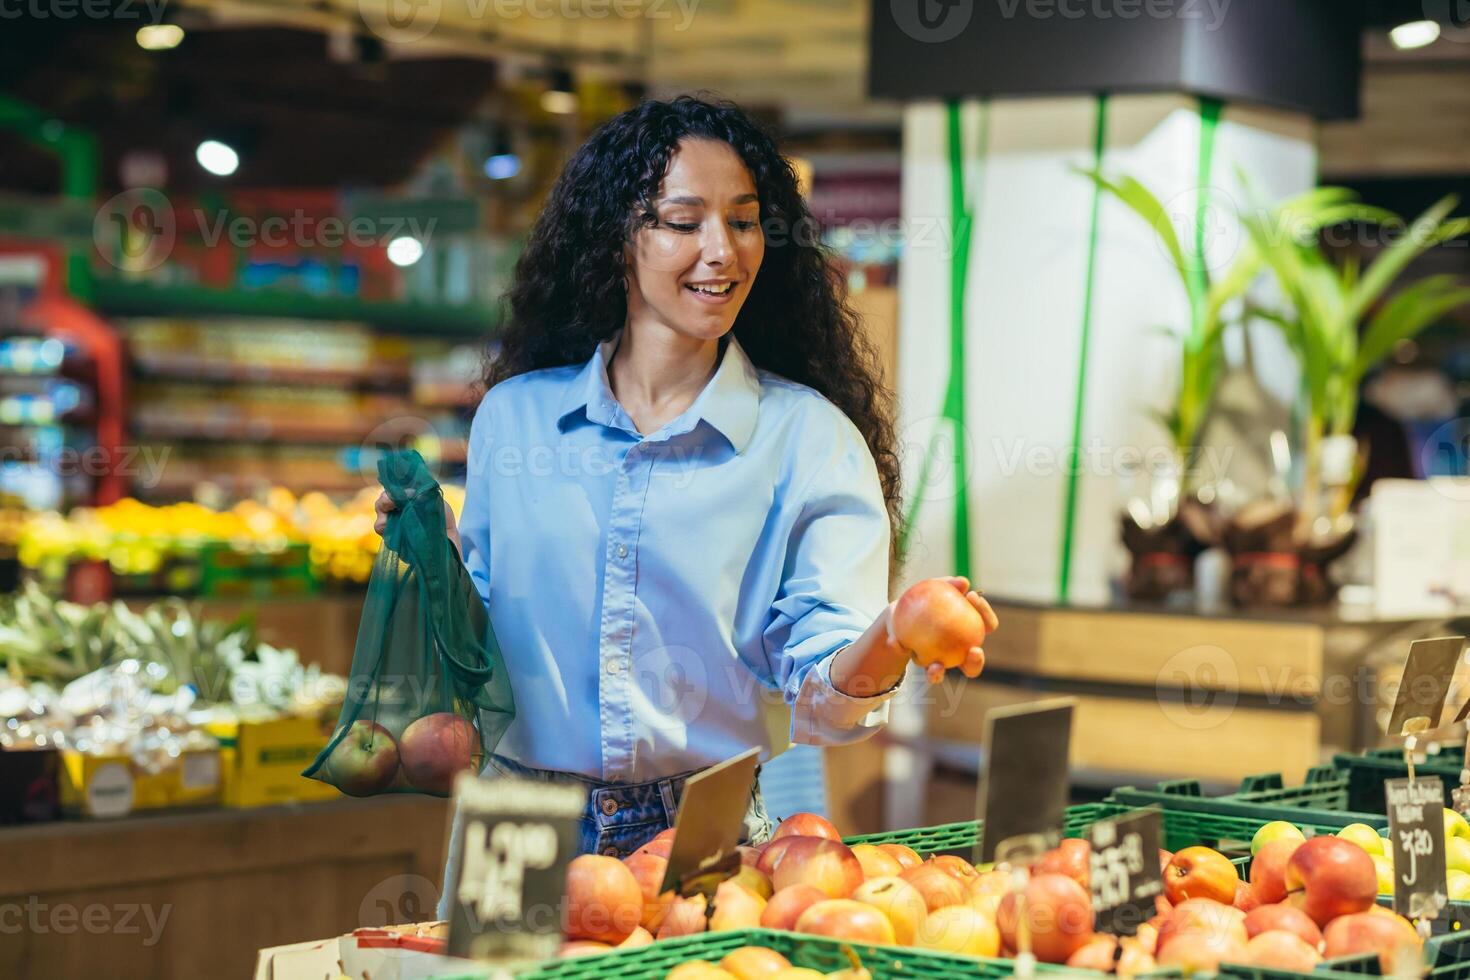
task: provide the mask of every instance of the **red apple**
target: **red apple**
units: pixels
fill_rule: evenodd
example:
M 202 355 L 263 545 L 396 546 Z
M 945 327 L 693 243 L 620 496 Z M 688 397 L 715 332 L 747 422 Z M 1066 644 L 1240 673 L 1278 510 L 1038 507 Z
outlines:
M 1118 941 L 1115 937 L 1105 934 L 1096 934 L 1087 943 L 1077 949 L 1066 962 L 1066 966 L 1073 969 L 1091 970 L 1103 973 L 1113 972 L 1115 952 L 1118 946 Z
M 1161 873 L 1166 869 L 1173 857 L 1173 852 L 1160 848 L 1158 852 L 1159 856 Z
M 1093 913 L 1089 894 L 1069 876 L 1055 874 L 1044 874 L 1031 877 L 1025 890 L 1025 911 L 1031 939 L 1032 950 L 1040 961 L 1051 963 L 1063 963 L 1093 936 Z M 1016 895 L 1012 893 L 1003 897 L 998 910 L 997 923 L 1007 948 L 1016 950 L 1017 934 L 1020 923 Z
M 996 924 L 992 919 L 970 905 L 951 905 L 937 910 L 926 917 L 915 938 L 915 945 L 920 948 L 975 957 L 996 957 L 1000 950 L 1001 938 Z
M 937 866 L 926 863 L 916 867 L 905 870 L 900 877 L 914 887 L 924 899 L 927 907 L 931 912 L 946 906 L 961 904 L 966 901 L 966 886 L 955 877 Z
M 923 897 L 911 884 L 896 876 L 869 878 L 852 895 L 853 899 L 872 906 L 884 914 L 892 925 L 897 943 L 906 946 L 912 944 L 929 911 Z
M 966 596 L 948 582 L 941 579 L 928 579 L 914 584 L 901 595 L 894 606 L 891 621 L 894 636 L 902 646 L 914 652 L 921 666 L 937 661 L 947 669 L 960 667 L 972 647 L 983 647 L 987 631 L 985 621 Z
M 598 955 L 612 951 L 615 947 L 605 943 L 586 940 L 564 941 L 557 951 L 557 958 L 575 958 L 583 956 Z
M 925 863 L 940 870 L 954 878 L 967 887 L 972 882 L 979 876 L 973 865 L 964 859 L 954 855 L 937 855 L 930 858 Z
M 707 932 L 708 925 L 706 914 L 707 901 L 702 893 L 689 897 L 679 897 L 674 899 L 656 935 L 658 940 Z
M 1264 905 L 1252 910 L 1246 914 L 1244 921 L 1247 932 L 1251 938 L 1268 931 L 1283 931 L 1295 934 L 1315 949 L 1323 942 L 1321 930 L 1312 919 L 1299 909 L 1284 903 L 1270 905 Z
M 885 915 L 871 905 L 849 899 L 828 899 L 809 906 L 799 917 L 794 931 L 833 938 L 879 945 L 893 945 L 895 941 L 894 929 Z
M 758 928 L 762 914 L 767 903 L 765 899 L 753 893 L 733 880 L 726 880 L 717 886 L 714 898 L 714 910 L 709 919 L 708 927 L 710 931 L 719 931 Z
M 797 884 L 785 889 L 777 890 L 768 902 L 761 916 L 760 925 L 764 928 L 791 931 L 800 916 L 810 905 L 829 899 L 825 893 L 813 886 L 804 884 Z
M 1263 932 L 1251 939 L 1246 948 L 1246 958 L 1244 962 L 1250 965 L 1302 973 L 1311 973 L 1322 960 L 1315 947 L 1309 944 L 1293 932 L 1274 930 Z
M 1156 953 L 1158 941 L 1158 926 L 1149 921 L 1140 925 L 1137 932 L 1133 938 L 1142 951 L 1152 956 Z
M 904 869 L 895 857 L 874 845 L 861 843 L 852 846 L 852 850 L 862 866 L 865 877 L 869 879 L 900 875 Z
M 634 853 L 647 853 L 667 859 L 671 853 L 672 845 L 672 841 L 668 839 L 659 840 L 655 839 L 637 849 Z
M 994 870 L 979 874 L 973 879 L 966 883 L 967 903 L 993 918 L 997 915 L 999 903 L 1006 893 L 1010 891 L 1010 873 L 1005 871 Z
M 799 840 L 803 840 L 808 838 L 790 836 L 769 841 L 760 847 L 760 856 L 755 866 L 769 877 L 774 875 L 775 870 L 789 848 Z
M 387 729 L 371 721 L 360 719 L 355 721 L 334 747 L 326 762 L 326 774 L 330 782 L 344 793 L 353 796 L 370 796 L 381 792 L 391 784 L 399 768 L 400 755 L 398 746 Z
M 459 772 L 473 769 L 475 755 L 480 751 L 479 735 L 471 721 L 453 712 L 439 712 L 416 719 L 406 727 L 400 739 L 400 750 L 403 768 L 409 781 L 414 787 L 429 793 L 448 796 L 452 790 L 454 778 Z
M 1247 913 L 1261 905 L 1250 885 L 1245 882 L 1238 882 L 1234 898 L 1232 902 L 1233 907 Z
M 616 947 L 622 949 L 635 948 L 652 944 L 654 940 L 653 936 L 650 931 L 640 925 L 621 943 Z
M 757 867 L 761 856 L 761 852 L 758 848 L 748 845 L 737 845 L 737 851 L 739 852 L 742 864 L 751 867 Z
M 894 843 L 885 843 L 878 845 L 879 849 L 893 856 L 900 864 L 905 871 L 922 863 L 923 859 L 911 848 L 905 845 Z
M 739 871 L 730 879 L 764 900 L 768 900 L 774 891 L 770 878 L 753 866 L 742 865 Z
M 861 864 L 848 846 L 838 841 L 820 838 L 798 837 L 784 852 L 770 877 L 774 889 L 778 891 L 794 884 L 810 884 L 822 890 L 830 898 L 846 898 L 865 880 Z
M 1357 954 L 1377 953 L 1385 976 L 1394 974 L 1394 959 L 1401 950 L 1411 950 L 1416 963 L 1421 941 L 1412 924 L 1397 914 L 1378 912 L 1361 912 L 1342 916 L 1329 923 L 1324 932 L 1324 955 L 1330 959 Z
M 1373 905 L 1377 894 L 1377 871 L 1365 850 L 1350 841 L 1332 836 L 1315 837 L 1300 844 L 1289 860 L 1284 874 L 1289 903 L 1301 909 L 1322 928 L 1337 917 L 1365 911 Z
M 1088 841 L 1076 838 L 1069 838 L 1061 841 L 1059 846 L 1049 851 L 1036 861 L 1031 870 L 1033 874 L 1056 873 L 1063 874 L 1078 882 L 1084 889 L 1089 888 L 1091 847 Z
M 1250 871 L 1250 883 L 1256 898 L 1262 906 L 1283 902 L 1286 897 L 1285 872 L 1288 861 L 1303 841 L 1295 838 L 1282 838 L 1265 843 L 1252 859 Z
M 1164 942 L 1157 958 L 1157 965 L 1162 968 L 1178 967 L 1190 973 L 1215 972 L 1222 962 L 1244 963 L 1248 954 L 1247 946 L 1236 937 L 1220 933 L 1204 932 L 1191 932 L 1177 935 Z
M 842 835 L 829 820 L 816 814 L 804 812 L 789 816 L 779 824 L 772 836 L 773 841 L 790 836 L 820 837 L 840 841 Z
M 640 849 L 623 861 L 638 882 L 642 899 L 641 926 L 653 933 L 657 932 L 675 896 L 673 891 L 660 892 L 667 867 L 667 858 Z
M 1188 898 L 1207 898 L 1229 905 L 1234 901 L 1239 875 L 1233 863 L 1221 853 L 1207 847 L 1196 846 L 1183 849 L 1175 854 L 1164 872 L 1165 897 L 1177 904 Z
M 639 883 L 627 866 L 613 857 L 587 854 L 574 858 L 567 867 L 564 915 L 564 931 L 568 939 L 586 939 L 615 945 L 622 942 L 639 926 L 643 908 L 643 895 Z
M 1188 933 L 1202 933 L 1226 937 L 1243 948 L 1248 941 L 1249 936 L 1244 924 L 1245 914 L 1234 908 L 1210 899 L 1188 899 L 1173 909 L 1159 928 L 1158 947 L 1160 951 L 1176 936 Z

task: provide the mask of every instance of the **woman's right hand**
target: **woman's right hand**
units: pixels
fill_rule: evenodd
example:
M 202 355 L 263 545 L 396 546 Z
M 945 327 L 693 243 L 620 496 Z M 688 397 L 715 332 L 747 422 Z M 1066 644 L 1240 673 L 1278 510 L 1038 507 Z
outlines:
M 383 491 L 375 501 L 376 518 L 374 525 L 375 532 L 381 536 L 385 531 L 386 527 L 387 515 L 396 509 L 396 504 L 387 492 Z M 455 517 L 447 502 L 444 502 L 444 512 L 447 536 L 461 555 L 463 551 Z

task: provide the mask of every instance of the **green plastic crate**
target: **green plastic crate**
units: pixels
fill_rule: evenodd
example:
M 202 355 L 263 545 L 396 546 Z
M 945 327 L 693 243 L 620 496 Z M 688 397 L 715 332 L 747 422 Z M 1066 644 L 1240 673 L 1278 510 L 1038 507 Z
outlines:
M 936 980 L 965 977 L 999 980 L 1013 976 L 1014 964 L 1011 960 L 970 958 L 899 947 L 870 946 L 781 931 L 760 929 L 711 933 L 674 939 L 615 953 L 550 962 L 519 976 L 520 980 L 662 980 L 673 967 L 690 960 L 717 961 L 740 946 L 755 945 L 777 950 L 796 966 L 812 968 L 827 973 L 852 966 L 845 950 L 851 949 L 876 980 L 895 978 L 929 978 Z M 1066 970 L 1057 966 L 1038 964 L 1037 974 L 1063 974 L 1102 977 L 1106 975 L 1089 971 Z
M 1334 756 L 1333 764 L 1347 782 L 1348 804 L 1352 809 L 1376 813 L 1387 813 L 1382 782 L 1388 779 L 1405 778 L 1408 774 L 1401 749 L 1371 750 L 1360 755 L 1340 754 Z M 1463 747 L 1444 748 L 1424 762 L 1415 764 L 1415 775 L 1437 776 L 1444 782 L 1445 806 L 1450 806 L 1452 790 L 1460 785 L 1461 773 L 1465 766 Z
M 1276 773 L 1247 777 L 1238 792 L 1221 797 L 1204 797 L 1198 780 L 1178 780 L 1159 784 L 1157 790 L 1141 790 L 1134 787 L 1122 787 L 1113 791 L 1108 800 L 1138 806 L 1158 804 L 1168 810 L 1198 814 L 1202 832 L 1233 836 L 1239 835 L 1252 823 L 1256 827 L 1275 820 L 1285 820 L 1314 835 L 1331 834 L 1352 823 L 1364 823 L 1382 831 L 1388 826 L 1383 811 L 1360 811 L 1350 806 L 1350 789 L 1348 776 L 1331 767 L 1318 767 L 1308 771 L 1301 786 L 1286 787 L 1282 776 Z
M 1067 808 L 1063 830 L 1064 837 L 1083 837 L 1094 823 L 1149 807 L 1158 807 L 1162 815 L 1164 838 L 1161 845 L 1171 851 L 1194 845 L 1214 846 L 1228 854 L 1248 852 L 1251 839 L 1262 824 L 1273 819 L 1289 819 L 1285 816 L 1249 817 L 1209 812 L 1208 808 L 1176 808 L 1172 801 L 1151 799 L 1134 802 L 1111 798 L 1106 802 L 1081 804 Z M 910 847 L 922 856 L 944 853 L 970 857 L 981 828 L 980 821 L 968 821 L 912 830 L 886 832 L 846 838 L 848 845 L 863 843 L 898 843 Z M 1346 820 L 1331 827 L 1298 820 L 1292 821 L 1315 834 L 1332 833 L 1354 820 Z M 1386 819 L 1381 816 L 1365 815 L 1376 826 L 1386 826 Z
M 1425 946 L 1430 969 L 1428 976 L 1431 980 L 1470 980 L 1470 932 L 1463 931 L 1433 938 Z

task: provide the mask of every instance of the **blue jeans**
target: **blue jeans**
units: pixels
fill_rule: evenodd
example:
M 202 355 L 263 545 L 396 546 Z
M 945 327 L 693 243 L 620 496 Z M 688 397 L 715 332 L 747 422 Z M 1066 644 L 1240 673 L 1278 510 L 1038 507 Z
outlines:
M 624 858 L 674 823 L 685 783 L 695 772 L 634 784 L 607 783 L 577 774 L 529 768 L 499 755 L 491 755 L 482 773 L 482 778 L 510 777 L 528 780 L 581 784 L 587 792 L 588 802 L 581 820 L 580 853 L 595 853 Z M 766 810 L 757 779 L 745 816 L 744 841 L 756 843 L 767 840 L 774 828 Z M 449 912 L 448 895 L 440 899 L 439 916 L 446 919 Z M 452 855 L 456 847 L 459 828 L 456 823 L 447 853 Z

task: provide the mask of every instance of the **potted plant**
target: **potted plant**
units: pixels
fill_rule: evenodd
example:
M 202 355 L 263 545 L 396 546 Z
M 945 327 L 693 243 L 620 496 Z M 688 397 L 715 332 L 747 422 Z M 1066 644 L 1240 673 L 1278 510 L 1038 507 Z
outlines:
M 1410 264 L 1430 248 L 1470 232 L 1470 218 L 1446 219 L 1458 202 L 1453 195 L 1440 200 L 1409 224 L 1390 212 L 1364 205 L 1346 188 L 1320 188 L 1270 209 L 1258 207 L 1240 217 L 1255 252 L 1270 270 L 1291 310 L 1284 312 L 1255 311 L 1278 326 L 1300 363 L 1304 420 L 1302 481 L 1294 538 L 1302 561 L 1300 601 L 1318 601 L 1333 594 L 1322 573 L 1326 563 L 1348 549 L 1354 534 L 1349 508 L 1363 466 L 1353 433 L 1362 379 L 1402 341 L 1413 338 L 1453 309 L 1470 302 L 1470 289 L 1451 275 L 1428 276 L 1382 299 Z M 1393 239 L 1364 269 L 1355 254 L 1336 262 L 1321 245 L 1320 230 L 1348 222 L 1379 228 Z

